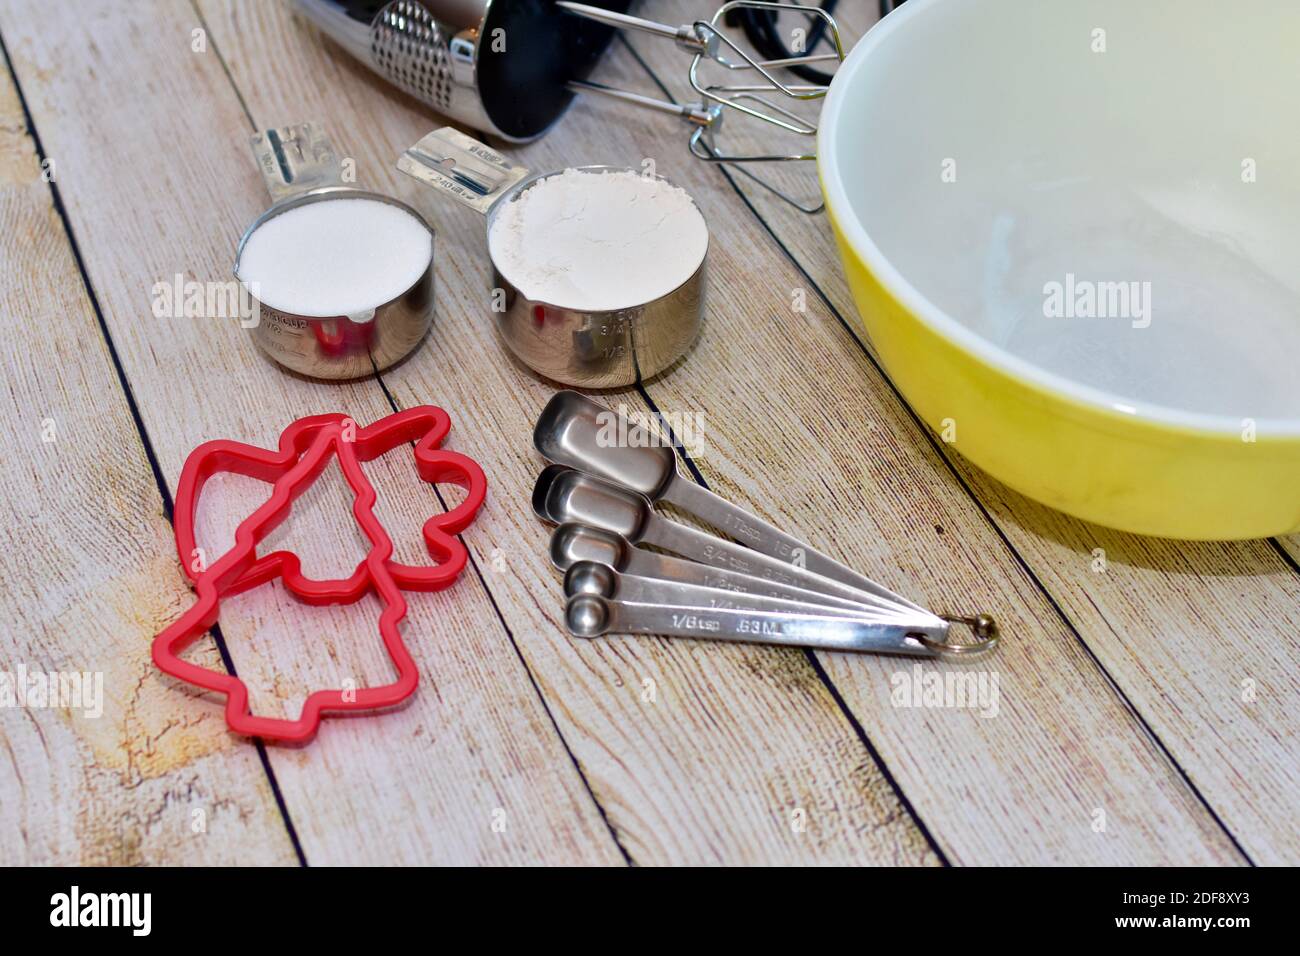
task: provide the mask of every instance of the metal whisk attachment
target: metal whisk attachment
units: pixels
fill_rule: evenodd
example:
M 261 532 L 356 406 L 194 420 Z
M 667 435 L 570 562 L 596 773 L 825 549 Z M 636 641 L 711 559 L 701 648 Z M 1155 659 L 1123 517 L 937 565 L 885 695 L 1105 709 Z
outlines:
M 730 109 L 799 136 L 815 137 L 818 125 L 776 101 L 776 96 L 804 102 L 825 97 L 829 84 L 790 82 L 789 70 L 817 63 L 840 63 L 846 56 L 837 23 L 827 10 L 792 2 L 770 2 L 766 0 L 731 0 L 719 8 L 710 20 L 675 26 L 567 0 L 558 0 L 557 6 L 574 15 L 615 27 L 667 38 L 692 55 L 689 71 L 689 83 L 702 99 L 692 104 L 678 104 L 583 80 L 570 80 L 566 86 L 574 92 L 593 93 L 680 116 L 694 127 L 689 139 L 690 152 L 703 161 L 734 165 L 738 171 L 805 213 L 819 213 L 824 204 L 805 205 L 776 185 L 745 168 L 743 164 L 815 160 L 815 153 L 730 154 L 721 150 L 716 139 L 726 111 Z M 736 42 L 722 24 L 731 12 L 748 9 L 774 13 L 793 12 L 821 18 L 832 52 L 773 59 L 757 59 Z M 745 72 L 753 76 L 749 82 L 706 82 L 705 72 L 720 69 L 724 76 Z

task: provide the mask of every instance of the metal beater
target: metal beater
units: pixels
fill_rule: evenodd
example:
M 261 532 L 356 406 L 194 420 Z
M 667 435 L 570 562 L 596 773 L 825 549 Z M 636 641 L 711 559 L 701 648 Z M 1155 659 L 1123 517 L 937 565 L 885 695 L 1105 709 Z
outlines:
M 761 121 L 797 137 L 815 137 L 818 125 L 777 102 L 783 97 L 793 105 L 823 98 L 831 76 L 811 68 L 811 64 L 837 65 L 845 56 L 839 28 L 828 10 L 799 3 L 770 0 L 729 0 L 709 19 L 676 26 L 626 14 L 631 0 L 598 0 L 593 4 L 564 0 L 392 0 L 388 3 L 360 0 L 296 0 L 302 14 L 352 54 L 388 80 L 450 118 L 514 142 L 526 142 L 543 134 L 562 114 L 576 93 L 594 94 L 681 117 L 693 129 L 687 143 L 692 154 L 703 161 L 728 164 L 806 213 L 819 212 L 821 203 L 809 207 L 744 167 L 759 163 L 815 160 L 812 151 L 736 154 L 723 151 L 717 136 L 728 110 Z M 617 28 L 670 39 L 692 56 L 688 78 L 700 101 L 683 105 L 587 81 L 586 77 Z M 729 17 L 758 14 L 772 19 L 785 12 L 809 16 L 808 42 L 828 45 L 829 52 L 763 59 L 748 52 L 726 23 Z
M 558 0 L 556 5 L 570 13 L 612 26 L 672 39 L 692 57 L 689 69 L 689 83 L 702 99 L 695 103 L 682 105 L 582 80 L 570 80 L 567 85 L 571 91 L 594 93 L 679 116 L 695 127 L 688 141 L 690 151 L 697 159 L 729 165 L 816 160 L 812 152 L 737 155 L 722 152 L 716 141 L 727 108 L 801 137 L 816 137 L 817 124 L 772 100 L 773 93 L 798 101 L 823 99 L 829 88 L 829 75 L 825 82 L 793 83 L 782 74 L 817 63 L 841 63 L 845 55 L 837 23 L 826 9 L 790 2 L 769 2 L 765 0 L 731 0 L 720 7 L 709 21 L 699 20 L 677 27 L 568 0 Z M 746 10 L 803 13 L 821 21 L 833 52 L 758 60 L 732 39 L 722 25 L 730 13 Z M 824 204 L 806 206 L 774 184 L 740 166 L 738 171 L 805 213 L 819 212 Z M 755 75 L 751 83 L 706 82 L 704 71 L 710 65 L 725 73 L 748 72 Z

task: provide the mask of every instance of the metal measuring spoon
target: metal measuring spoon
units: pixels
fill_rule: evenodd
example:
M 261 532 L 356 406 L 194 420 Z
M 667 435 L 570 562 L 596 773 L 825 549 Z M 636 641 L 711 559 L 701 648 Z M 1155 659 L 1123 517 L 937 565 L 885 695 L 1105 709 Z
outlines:
M 938 616 L 909 604 L 901 607 L 894 602 L 800 568 L 659 516 L 645 497 L 633 491 L 561 465 L 550 465 L 540 473 L 533 494 L 533 507 L 538 516 L 555 524 L 574 522 L 615 532 L 631 542 L 653 545 L 698 562 L 834 596 L 858 604 L 890 610 L 902 610 L 941 621 Z
M 891 612 L 877 612 L 864 608 L 849 610 L 802 602 L 741 593 L 691 584 L 622 574 L 604 563 L 583 561 L 575 564 L 566 573 L 564 583 L 566 597 L 571 598 L 580 594 L 591 594 L 629 604 L 671 605 L 705 610 L 724 609 L 771 612 L 802 615 L 851 618 L 863 622 L 895 624 L 926 636 L 940 643 L 946 643 L 948 625 L 940 620 L 936 625 L 923 618 L 919 624 L 916 617 L 906 618 Z
M 535 425 L 534 442 L 538 451 L 548 460 L 618 483 L 646 497 L 651 503 L 667 502 L 707 522 L 753 550 L 788 563 L 799 560 L 799 567 L 924 613 L 923 608 L 866 577 L 687 478 L 678 469 L 674 449 L 665 446 L 633 447 L 608 441 L 609 433 L 622 434 L 632 427 L 615 412 L 578 393 L 566 390 L 557 393 L 547 404 Z
M 980 652 L 993 648 L 996 642 L 996 634 L 976 645 L 950 645 L 937 642 L 906 625 L 855 620 L 851 618 L 726 609 L 706 609 L 669 605 L 639 604 L 588 594 L 578 594 L 568 600 L 565 611 L 566 626 L 576 637 L 593 638 L 606 633 L 637 633 L 736 642 L 800 646 L 823 650 L 869 652 L 935 658 Z
M 858 603 L 809 589 L 781 583 L 642 549 L 613 531 L 567 521 L 559 525 L 551 535 L 550 558 L 557 568 L 566 572 L 580 561 L 598 562 L 626 575 L 690 584 L 702 587 L 825 606 L 847 611 L 886 613 L 884 606 Z M 915 612 L 898 608 L 895 613 L 915 620 Z

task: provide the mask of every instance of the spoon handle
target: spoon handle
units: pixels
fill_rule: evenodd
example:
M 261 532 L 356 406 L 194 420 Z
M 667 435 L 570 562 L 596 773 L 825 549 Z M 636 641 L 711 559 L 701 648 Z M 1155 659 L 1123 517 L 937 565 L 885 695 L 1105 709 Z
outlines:
M 746 594 L 823 605 L 848 611 L 883 610 L 881 604 L 866 604 L 798 586 L 654 552 L 629 544 L 622 569 L 626 574 L 666 581 L 671 581 Z
M 610 612 L 609 633 L 638 633 L 736 642 L 799 646 L 825 650 L 869 652 L 934 658 L 941 655 L 916 637 L 917 629 L 906 624 L 862 621 L 846 618 L 744 610 L 633 603 L 615 600 L 607 602 Z
M 866 622 L 904 625 L 941 643 L 947 643 L 949 626 L 943 622 L 936 623 L 905 609 L 888 610 L 860 607 L 849 609 L 738 592 L 676 581 L 669 581 L 630 574 L 619 574 L 616 598 L 627 604 L 670 605 L 708 611 L 722 609 L 771 612 L 806 616 L 848 618 Z
M 647 543 L 701 563 L 780 583 L 825 593 L 874 608 L 913 611 L 933 621 L 940 621 L 936 615 L 910 604 L 863 591 L 844 583 L 809 571 L 779 559 L 652 514 L 645 524 L 641 539 Z
M 669 484 L 661 499 L 673 504 L 710 524 L 753 550 L 885 599 L 919 611 L 923 608 L 842 564 L 799 539 L 786 533 L 759 517 L 678 474 Z

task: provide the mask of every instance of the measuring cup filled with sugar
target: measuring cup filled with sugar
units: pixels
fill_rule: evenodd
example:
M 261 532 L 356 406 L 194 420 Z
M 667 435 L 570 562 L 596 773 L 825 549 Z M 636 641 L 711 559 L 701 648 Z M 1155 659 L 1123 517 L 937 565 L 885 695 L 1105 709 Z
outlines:
M 709 233 L 704 219 L 689 193 L 665 179 L 629 167 L 581 166 L 533 175 L 458 130 L 443 128 L 428 134 L 399 158 L 398 169 L 485 215 L 488 252 L 495 272 L 491 306 L 504 342 L 519 360 L 542 375 L 568 385 L 590 388 L 622 387 L 661 373 L 688 351 L 702 325 Z
M 259 307 L 251 329 L 256 344 L 280 365 L 316 379 L 349 379 L 382 370 L 408 355 L 420 342 L 431 324 L 434 304 L 433 231 L 418 212 L 394 199 L 343 184 L 341 164 L 322 129 L 314 122 L 258 132 L 251 139 L 253 151 L 274 204 L 247 229 L 238 246 L 234 273 Z

